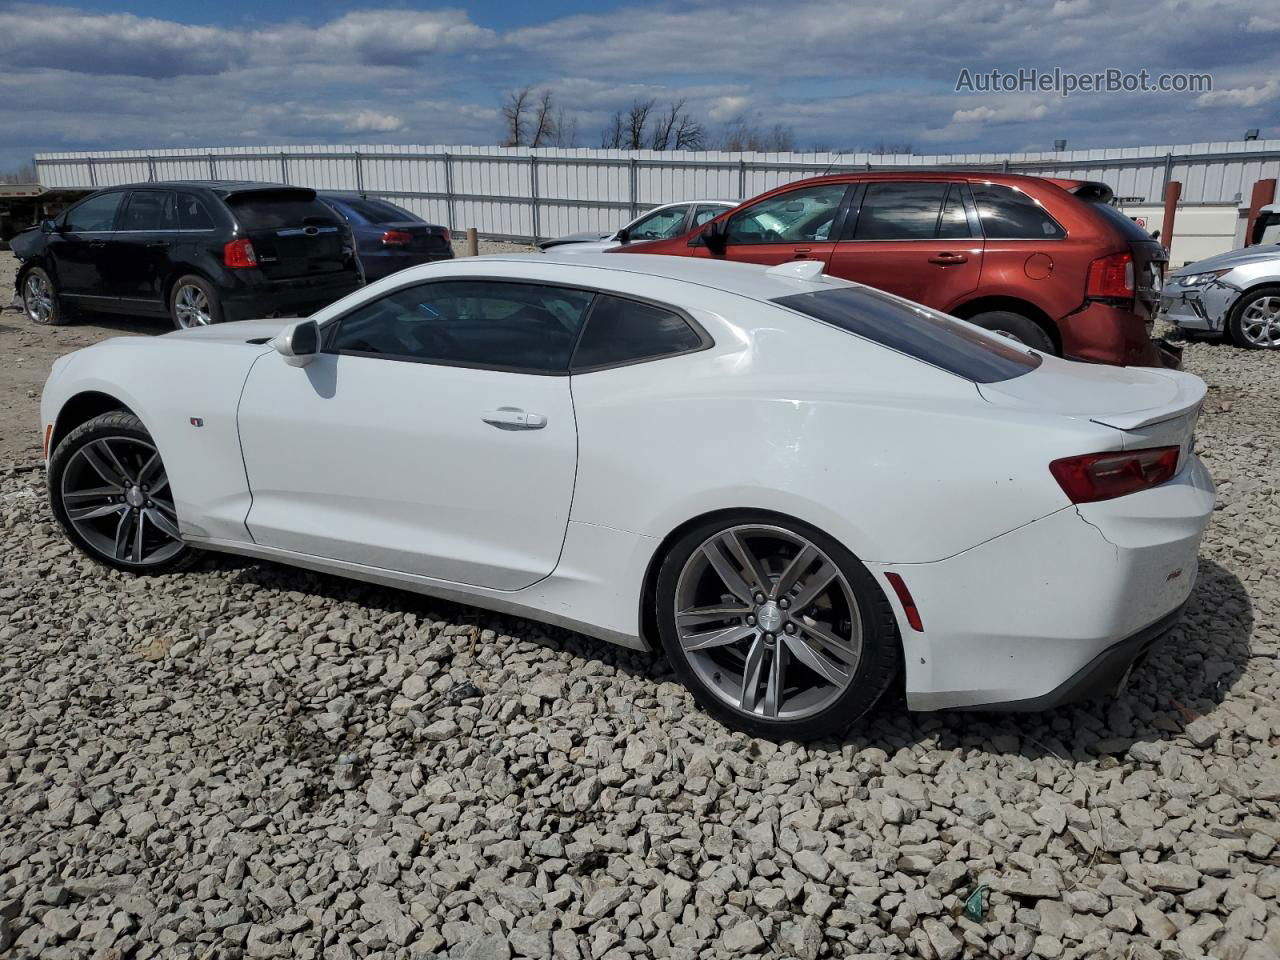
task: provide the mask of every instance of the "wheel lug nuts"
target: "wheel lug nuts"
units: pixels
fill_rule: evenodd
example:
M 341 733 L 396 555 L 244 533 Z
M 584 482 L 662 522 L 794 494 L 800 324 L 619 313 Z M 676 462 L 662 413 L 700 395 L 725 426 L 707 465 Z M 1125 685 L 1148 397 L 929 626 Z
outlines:
M 796 628 L 793 623 L 788 622 L 784 626 L 784 631 L 788 634 L 793 634 Z
M 746 621 L 748 625 L 755 625 L 756 619 L 754 615 L 747 615 Z
M 771 645 L 775 642 L 776 638 L 774 634 L 770 633 L 765 633 L 763 639 L 767 645 Z
M 783 609 L 788 609 L 790 605 L 790 599 L 784 597 L 779 600 L 779 607 Z
M 757 604 L 761 604 L 765 602 L 765 595 L 759 591 L 754 594 L 754 599 Z

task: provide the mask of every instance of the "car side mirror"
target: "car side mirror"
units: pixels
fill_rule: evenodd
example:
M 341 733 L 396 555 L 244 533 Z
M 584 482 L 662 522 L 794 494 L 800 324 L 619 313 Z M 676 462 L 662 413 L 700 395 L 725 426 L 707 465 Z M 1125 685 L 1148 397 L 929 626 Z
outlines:
M 42 221 L 41 226 L 41 232 L 45 234 L 50 234 L 58 231 L 58 226 L 56 220 L 52 219 L 47 219 Z
M 272 345 L 277 352 L 283 356 L 288 364 L 298 367 L 306 366 L 318 355 L 320 348 L 320 336 L 318 326 L 314 320 L 306 319 L 288 326 L 272 340 Z
M 727 245 L 727 220 L 715 220 L 705 226 L 700 235 L 703 244 L 713 253 L 719 255 L 724 253 Z
M 623 226 L 615 235 L 614 239 L 622 244 L 626 244 L 630 242 L 631 237 L 629 229 Z

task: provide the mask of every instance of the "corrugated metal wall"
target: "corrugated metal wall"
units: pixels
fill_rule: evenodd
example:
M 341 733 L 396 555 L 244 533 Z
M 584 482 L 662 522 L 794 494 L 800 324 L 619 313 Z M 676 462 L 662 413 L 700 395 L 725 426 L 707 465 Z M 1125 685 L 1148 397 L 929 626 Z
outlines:
M 912 167 L 968 167 L 1108 182 L 1117 195 L 1149 203 L 1160 203 L 1167 181 L 1182 181 L 1184 205 L 1246 203 L 1255 180 L 1280 176 L 1280 139 L 1069 151 L 1050 153 L 908 155 L 622 151 L 575 148 L 528 149 L 481 146 L 268 146 L 39 154 L 34 158 L 39 179 L 46 187 L 86 187 L 165 179 L 245 179 L 288 182 L 323 189 L 359 190 L 392 199 L 427 219 L 457 229 L 475 226 L 483 236 L 516 238 L 547 237 L 588 229 L 612 229 L 647 207 L 677 199 L 746 198 L 783 183 L 824 172 Z

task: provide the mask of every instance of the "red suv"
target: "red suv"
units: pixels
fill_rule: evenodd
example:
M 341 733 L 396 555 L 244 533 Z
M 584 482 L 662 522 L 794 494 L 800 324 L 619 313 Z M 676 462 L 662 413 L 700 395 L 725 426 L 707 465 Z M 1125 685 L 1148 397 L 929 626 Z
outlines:
M 1101 183 L 960 171 L 914 172 L 842 173 L 787 184 L 744 203 L 703 226 L 672 239 L 623 245 L 610 252 L 695 256 L 773 265 L 795 259 L 823 261 L 827 274 L 873 286 L 941 310 L 1012 337 L 1038 349 L 1074 359 L 1121 365 L 1178 366 L 1178 351 L 1150 337 L 1168 259 L 1164 248 L 1110 203 L 1113 191 Z

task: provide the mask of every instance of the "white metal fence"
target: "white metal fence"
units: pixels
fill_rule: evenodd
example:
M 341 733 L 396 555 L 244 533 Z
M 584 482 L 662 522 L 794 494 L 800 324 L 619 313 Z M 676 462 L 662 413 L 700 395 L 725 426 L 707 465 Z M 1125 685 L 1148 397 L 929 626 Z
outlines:
M 1280 176 L 1280 139 L 1036 153 L 915 156 L 911 155 L 679 152 L 443 146 L 273 146 L 37 154 L 35 161 L 39 181 L 47 187 L 95 187 L 150 180 L 189 179 L 244 179 L 283 182 L 323 189 L 355 190 L 394 200 L 429 220 L 458 229 L 475 226 L 483 236 L 517 239 L 549 237 L 576 231 L 613 228 L 649 206 L 674 200 L 747 198 L 785 182 L 826 172 L 913 168 L 967 168 L 1103 181 L 1131 203 L 1160 203 L 1169 180 L 1183 183 L 1183 204 L 1234 206 L 1246 203 L 1255 180 Z

